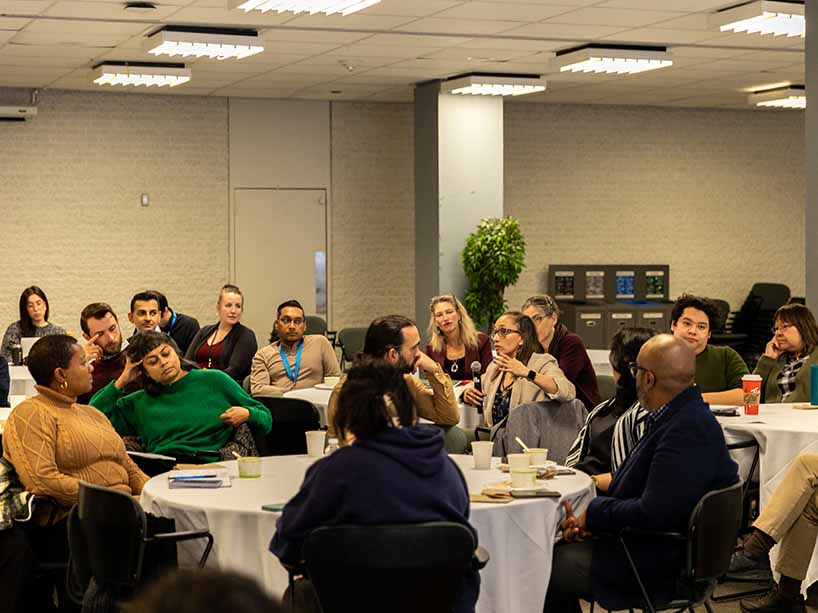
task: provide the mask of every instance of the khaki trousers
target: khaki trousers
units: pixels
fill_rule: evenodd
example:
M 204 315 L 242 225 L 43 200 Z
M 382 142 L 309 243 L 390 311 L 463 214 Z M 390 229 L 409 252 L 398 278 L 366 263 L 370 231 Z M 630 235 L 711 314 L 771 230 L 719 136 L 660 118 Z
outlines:
M 818 454 L 801 454 L 791 464 L 784 478 L 754 524 L 755 527 L 772 537 L 780 545 L 775 569 L 782 575 L 803 581 L 806 575 L 818 535 Z

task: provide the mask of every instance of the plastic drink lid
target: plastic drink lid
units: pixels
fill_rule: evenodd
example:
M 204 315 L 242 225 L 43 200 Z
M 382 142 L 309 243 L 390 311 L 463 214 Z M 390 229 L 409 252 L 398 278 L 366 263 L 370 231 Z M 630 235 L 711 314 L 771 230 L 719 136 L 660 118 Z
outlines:
M 762 380 L 762 376 L 755 374 L 745 374 L 747 375 L 743 375 L 742 379 L 745 380 L 752 380 L 750 381 L 758 380 Z

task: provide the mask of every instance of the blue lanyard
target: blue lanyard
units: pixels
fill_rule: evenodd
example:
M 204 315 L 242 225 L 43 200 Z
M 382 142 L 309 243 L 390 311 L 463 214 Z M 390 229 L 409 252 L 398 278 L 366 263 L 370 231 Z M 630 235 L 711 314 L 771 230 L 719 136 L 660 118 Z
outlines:
M 281 358 L 287 373 L 288 378 L 294 383 L 296 382 L 300 369 L 301 358 L 304 341 L 302 339 L 299 343 L 297 352 L 294 373 L 291 368 L 282 344 L 280 344 L 279 350 Z
M 177 313 L 173 312 L 172 318 L 169 324 L 166 334 L 170 335 L 171 332 L 177 320 Z

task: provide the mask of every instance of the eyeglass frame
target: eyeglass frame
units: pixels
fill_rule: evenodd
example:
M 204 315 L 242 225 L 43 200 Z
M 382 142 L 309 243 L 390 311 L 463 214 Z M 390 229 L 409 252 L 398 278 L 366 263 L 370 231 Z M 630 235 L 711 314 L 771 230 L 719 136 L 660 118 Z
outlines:
M 636 380 L 639 371 L 654 372 L 640 365 L 636 362 L 630 362 L 628 365 L 628 369 L 633 379 Z
M 509 333 L 513 332 L 521 335 L 521 331 L 519 329 L 515 329 L 507 328 L 503 326 L 503 327 L 493 329 L 492 337 L 499 335 L 501 339 L 502 338 L 506 338 Z
M 788 329 L 792 327 L 797 327 L 796 325 L 791 323 L 785 322 L 781 322 L 781 324 L 777 326 L 774 325 L 771 329 L 772 334 L 775 335 L 780 331 L 783 332 Z

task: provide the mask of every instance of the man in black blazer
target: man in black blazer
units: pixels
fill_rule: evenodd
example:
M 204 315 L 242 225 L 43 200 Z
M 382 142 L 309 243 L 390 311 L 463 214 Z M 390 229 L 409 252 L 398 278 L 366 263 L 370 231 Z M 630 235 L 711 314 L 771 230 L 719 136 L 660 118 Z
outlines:
M 586 512 L 575 518 L 570 503 L 566 504 L 567 517 L 562 523 L 564 541 L 555 547 L 551 578 L 545 602 L 545 612 L 580 612 L 578 599 L 593 600 L 612 611 L 642 605 L 642 599 L 637 584 L 628 571 L 628 563 L 617 539 L 607 538 L 592 541 L 587 538 L 594 533 L 616 533 L 626 527 L 662 531 L 685 531 L 691 512 L 705 493 L 734 484 L 738 480 L 737 465 L 730 458 L 721 429 L 694 383 L 695 354 L 686 343 L 666 333 L 652 338 L 644 344 L 632 368 L 636 380 L 640 404 L 649 412 L 647 432 L 615 474 L 607 496 L 592 499 Z M 633 545 L 631 552 L 648 592 L 656 603 L 666 602 L 674 596 L 676 580 L 684 563 L 682 547 L 660 540 L 647 540 Z

